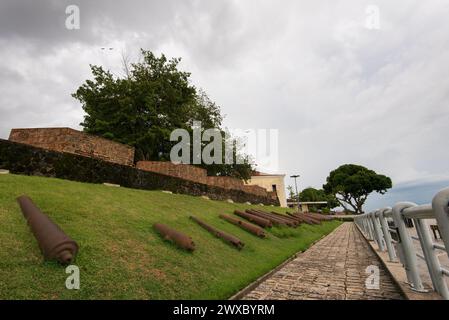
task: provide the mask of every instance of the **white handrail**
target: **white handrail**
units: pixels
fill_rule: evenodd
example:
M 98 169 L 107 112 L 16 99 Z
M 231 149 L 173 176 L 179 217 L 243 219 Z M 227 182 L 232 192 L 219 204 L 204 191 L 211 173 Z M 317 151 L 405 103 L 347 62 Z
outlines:
M 419 205 L 405 209 L 403 212 L 403 216 L 410 219 L 415 219 L 413 218 L 420 219 L 428 219 L 435 218 L 432 207 L 429 203 L 425 205 Z
M 441 266 L 435 250 L 444 250 L 448 255 L 449 241 L 449 187 L 437 193 L 434 197 L 431 204 L 420 205 L 410 202 L 402 202 L 398 203 L 392 208 L 389 207 L 377 210 L 357 216 L 354 220 L 357 226 L 368 240 L 372 240 L 376 242 L 380 251 L 388 251 L 390 261 L 395 261 L 398 255 L 405 269 L 408 281 L 413 290 L 421 292 L 425 292 L 418 269 L 418 257 L 424 260 L 428 268 L 433 287 L 444 299 L 449 300 L 449 291 L 444 277 L 449 275 L 449 271 Z M 444 245 L 432 242 L 429 228 L 426 219 L 436 219 L 440 235 L 443 241 Z M 418 236 L 411 236 L 407 230 L 406 219 L 411 219 L 416 229 Z M 422 254 L 416 252 L 413 240 L 419 240 L 422 250 Z M 393 227 L 387 222 L 393 220 Z M 396 248 L 398 252 L 396 256 Z

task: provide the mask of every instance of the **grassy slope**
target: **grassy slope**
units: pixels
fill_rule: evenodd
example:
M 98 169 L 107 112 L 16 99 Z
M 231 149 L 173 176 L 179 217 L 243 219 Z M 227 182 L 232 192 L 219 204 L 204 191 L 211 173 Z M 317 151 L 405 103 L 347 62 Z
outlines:
M 251 206 L 203 199 L 199 197 L 163 193 L 159 191 L 145 191 L 74 182 L 56 179 L 11 175 L 0 175 L 0 299 L 188 299 L 225 299 L 277 265 L 296 252 L 305 249 L 315 240 L 334 229 L 340 223 L 328 222 L 321 226 L 304 225 L 296 229 L 273 229 L 268 239 L 260 239 L 218 218 L 218 213 L 231 213 L 235 208 L 243 209 Z M 43 262 L 36 241 L 28 228 L 15 200 L 21 194 L 28 194 L 39 207 L 64 229 L 81 247 L 75 264 L 81 269 L 81 290 L 68 290 L 64 287 L 67 275 L 63 267 L 54 262 Z M 166 223 L 192 236 L 198 248 L 192 253 L 181 251 L 171 243 L 162 241 L 152 228 L 154 222 Z M 188 215 L 195 215 L 221 229 L 239 237 L 246 245 L 242 251 L 237 250 L 213 236 L 188 219 Z M 286 210 L 281 208 L 269 208 L 281 212 Z

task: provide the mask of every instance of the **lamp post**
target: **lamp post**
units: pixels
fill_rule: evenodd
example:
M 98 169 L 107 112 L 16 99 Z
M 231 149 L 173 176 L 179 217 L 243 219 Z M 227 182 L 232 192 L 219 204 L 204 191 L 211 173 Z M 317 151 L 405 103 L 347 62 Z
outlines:
M 294 178 L 295 182 L 295 186 L 297 197 L 297 204 L 298 214 L 300 211 L 299 196 L 297 185 L 297 180 L 295 180 L 301 176 L 299 175 L 293 175 L 289 177 Z

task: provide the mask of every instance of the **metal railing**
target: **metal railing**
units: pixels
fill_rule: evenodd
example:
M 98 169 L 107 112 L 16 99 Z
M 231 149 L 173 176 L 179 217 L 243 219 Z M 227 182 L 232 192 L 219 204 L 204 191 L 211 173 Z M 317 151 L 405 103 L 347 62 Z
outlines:
M 410 202 L 401 202 L 391 207 L 381 209 L 355 217 L 354 221 L 367 239 L 375 241 L 380 251 L 387 251 L 390 261 L 395 262 L 399 261 L 403 266 L 406 272 L 408 283 L 414 291 L 427 292 L 424 288 L 418 267 L 418 257 L 426 262 L 427 267 L 434 290 L 445 299 L 449 301 L 449 293 L 445 277 L 449 275 L 449 270 L 441 266 L 440 262 L 436 254 L 436 250 L 443 250 L 448 256 L 449 240 L 449 187 L 437 193 L 434 197 L 431 204 L 420 205 Z M 443 244 L 433 243 L 427 219 L 436 219 L 439 231 Z M 410 221 L 415 225 L 417 236 L 411 235 L 409 231 Z M 419 241 L 423 254 L 417 253 L 413 241 Z

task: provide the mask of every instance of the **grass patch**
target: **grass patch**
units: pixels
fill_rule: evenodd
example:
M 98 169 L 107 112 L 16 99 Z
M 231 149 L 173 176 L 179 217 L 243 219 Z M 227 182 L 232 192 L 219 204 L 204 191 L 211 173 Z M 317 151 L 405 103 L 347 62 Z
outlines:
M 274 226 L 268 231 L 275 237 L 280 238 L 284 238 L 295 237 L 298 235 L 297 231 L 293 228 L 288 227 L 284 226 Z
M 314 241 L 333 230 L 341 222 L 331 221 L 318 226 L 302 225 L 298 228 L 271 228 L 266 239 L 261 239 L 219 218 L 220 213 L 230 214 L 236 209 L 242 210 L 257 206 L 208 200 L 191 196 L 104 186 L 57 179 L 14 175 L 0 175 L 0 299 L 225 299 L 281 263 L 295 252 L 306 249 Z M 15 199 L 25 193 L 69 235 L 79 243 L 80 250 L 75 264 L 81 269 L 81 290 L 66 290 L 65 285 L 66 273 L 63 267 L 54 262 L 44 262 L 34 237 L 28 228 Z M 152 226 L 156 222 L 165 223 L 191 236 L 198 248 L 192 253 L 178 249 L 172 244 L 162 240 Z M 218 228 L 237 236 L 246 244 L 241 252 L 214 237 L 187 217 L 194 215 Z M 285 212 L 285 208 L 269 207 L 270 211 Z

